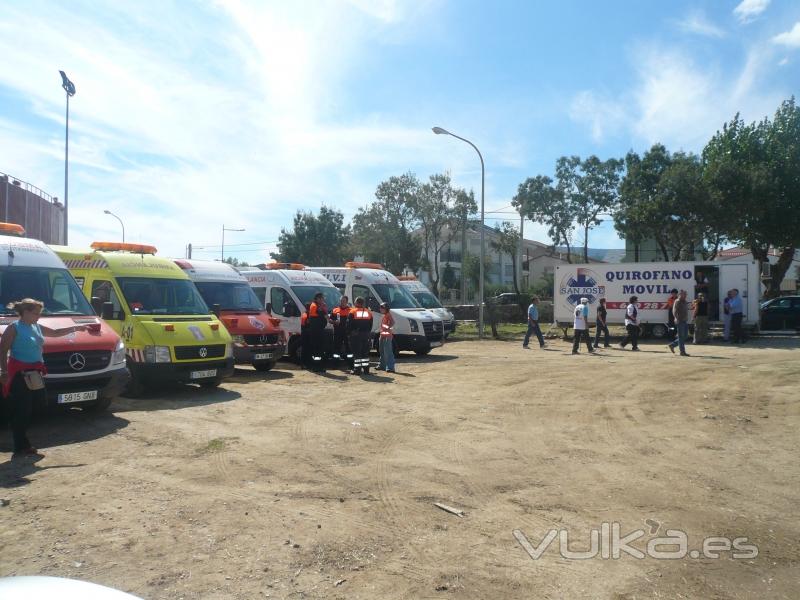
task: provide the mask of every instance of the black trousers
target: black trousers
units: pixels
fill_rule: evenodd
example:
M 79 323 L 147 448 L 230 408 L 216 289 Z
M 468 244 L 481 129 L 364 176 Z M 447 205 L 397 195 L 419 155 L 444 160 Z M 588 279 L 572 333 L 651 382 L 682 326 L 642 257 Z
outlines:
M 626 329 L 627 333 L 626 337 L 621 341 L 621 346 L 624 347 L 629 343 L 631 343 L 633 349 L 638 349 L 639 328 L 638 325 L 626 325 Z
M 32 445 L 27 437 L 27 430 L 30 425 L 34 406 L 44 404 L 46 397 L 46 389 L 34 390 L 28 389 L 22 374 L 18 372 L 11 384 L 9 396 L 6 400 L 9 411 L 9 422 L 13 439 L 13 452 L 29 449 Z
M 735 313 L 731 315 L 731 328 L 732 338 L 734 343 L 740 343 L 744 341 L 742 326 L 743 318 L 743 313 Z
M 369 359 L 371 335 L 371 331 L 367 330 L 368 331 L 357 331 L 351 332 L 349 337 L 350 349 L 353 355 L 353 359 L 355 368 L 360 368 L 362 360 Z
M 324 370 L 325 366 L 325 329 L 308 329 L 308 341 L 311 365 L 311 368 L 315 370 Z
M 581 340 L 585 341 L 588 351 L 592 353 L 593 349 L 591 343 L 588 329 L 575 329 L 574 332 L 573 348 L 572 351 L 577 353 Z
M 338 355 L 340 360 L 345 360 L 349 351 L 349 342 L 345 327 L 343 325 L 334 327 L 334 337 L 333 341 L 334 345 L 333 350 L 333 355 Z

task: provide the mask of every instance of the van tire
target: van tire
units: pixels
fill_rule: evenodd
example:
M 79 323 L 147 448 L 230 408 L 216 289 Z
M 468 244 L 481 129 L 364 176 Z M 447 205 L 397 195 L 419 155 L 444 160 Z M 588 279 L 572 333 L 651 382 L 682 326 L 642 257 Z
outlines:
M 253 366 L 256 371 L 265 372 L 271 370 L 275 365 L 275 361 L 260 361 L 253 363 Z
M 128 358 L 127 363 L 128 369 L 131 374 L 131 377 L 122 395 L 131 398 L 141 398 L 147 391 L 146 387 L 137 375 L 137 372 L 133 365 L 132 361 Z
M 211 389 L 219 387 L 222 382 L 222 378 L 217 378 L 206 381 L 199 382 L 200 387 L 207 389 Z
M 650 327 L 650 334 L 654 338 L 659 339 L 663 339 L 667 337 L 669 332 L 668 327 L 664 324 L 655 324 Z
M 415 350 L 415 354 L 418 356 L 424 356 L 428 355 L 431 351 L 430 347 L 426 348 L 418 349 Z
M 112 399 L 110 398 L 100 398 L 97 402 L 84 406 L 84 410 L 88 412 L 95 413 L 105 412 L 110 406 Z
M 302 345 L 299 336 L 289 342 L 287 352 L 287 357 L 292 361 L 298 364 L 302 364 Z
M 399 358 L 400 356 L 400 351 L 396 341 L 394 339 L 392 345 L 393 354 L 395 358 Z

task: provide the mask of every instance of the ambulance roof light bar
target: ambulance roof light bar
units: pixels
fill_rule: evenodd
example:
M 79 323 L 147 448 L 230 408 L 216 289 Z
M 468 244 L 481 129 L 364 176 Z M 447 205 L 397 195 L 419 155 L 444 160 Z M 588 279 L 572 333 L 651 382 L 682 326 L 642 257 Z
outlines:
M 401 281 L 417 281 L 417 277 L 413 275 L 399 275 L 398 277 L 397 275 L 397 279 Z
M 138 254 L 149 254 L 154 255 L 158 252 L 154 246 L 150 245 L 130 243 L 110 242 L 93 242 L 90 247 L 95 250 L 100 251 L 111 251 L 126 252 Z
M 263 269 L 270 270 L 305 270 L 306 266 L 302 264 L 298 263 L 291 263 L 274 262 L 263 265 Z M 262 265 L 258 265 L 258 268 L 262 268 Z
M 11 235 L 13 236 L 24 237 L 26 233 L 24 227 L 16 223 L 12 223 L 0 222 L 0 234 Z
M 344 266 L 347 268 L 365 268 L 383 270 L 384 268 L 383 264 L 366 262 L 348 261 L 350 262 L 346 262 Z

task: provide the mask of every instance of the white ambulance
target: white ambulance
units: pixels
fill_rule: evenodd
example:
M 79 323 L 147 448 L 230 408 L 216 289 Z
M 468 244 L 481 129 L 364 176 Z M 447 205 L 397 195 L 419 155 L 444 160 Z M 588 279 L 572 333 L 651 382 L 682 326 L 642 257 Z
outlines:
M 265 265 L 260 265 L 253 269 L 239 269 L 268 313 L 280 320 L 280 326 L 288 338 L 287 355 L 298 361 L 301 355 L 301 327 L 300 318 L 305 309 L 305 305 L 311 302 L 317 293 L 322 293 L 330 311 L 340 303 L 341 292 L 322 275 L 306 269 L 304 265 L 296 263 L 270 263 Z M 328 324 L 331 349 L 332 347 L 332 325 Z
M 402 275 L 397 278 L 408 290 L 421 306 L 442 319 L 443 323 L 445 340 L 456 328 L 456 321 L 453 313 L 443 306 L 437 297 L 421 282 L 414 275 Z
M 388 302 L 395 320 L 394 336 L 395 346 L 395 353 L 402 351 L 413 351 L 419 355 L 427 355 L 433 348 L 442 346 L 444 339 L 444 326 L 441 318 L 422 307 L 419 303 L 394 275 L 383 269 L 382 265 L 374 263 L 349 262 L 343 267 L 311 267 L 312 271 L 322 274 L 343 293 L 347 295 L 352 305 L 356 297 L 363 297 L 368 307 L 374 314 L 373 332 L 376 342 L 380 327 L 381 316 L 379 310 L 380 303 Z
M 607 322 L 611 325 L 624 324 L 625 312 L 630 297 L 637 296 L 639 320 L 643 335 L 661 338 L 668 334 L 668 300 L 672 289 L 686 290 L 690 302 L 702 291 L 709 302 L 709 322 L 714 323 L 722 320 L 723 302 L 728 290 L 738 289 L 743 301 L 744 311 L 743 324 L 748 327 L 757 327 L 759 320 L 759 302 L 762 287 L 759 266 L 753 259 L 732 260 L 720 262 L 664 262 L 601 264 L 596 263 L 563 265 L 556 266 L 554 281 L 554 320 L 559 326 L 571 328 L 574 308 L 583 296 L 589 300 L 591 325 L 595 322 L 595 310 L 600 298 L 605 298 L 608 311 Z

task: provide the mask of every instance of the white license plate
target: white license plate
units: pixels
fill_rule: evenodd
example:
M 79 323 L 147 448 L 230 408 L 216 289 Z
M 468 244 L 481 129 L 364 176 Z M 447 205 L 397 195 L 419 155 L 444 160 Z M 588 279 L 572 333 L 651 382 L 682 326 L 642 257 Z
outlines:
M 98 396 L 98 391 L 89 391 L 69 393 L 59 394 L 57 398 L 57 403 L 70 403 L 87 401 L 96 400 Z
M 270 359 L 274 356 L 273 355 L 272 353 L 258 353 L 260 354 L 255 354 L 254 360 L 265 360 Z
M 194 371 L 190 372 L 190 379 L 201 379 L 215 377 L 217 373 L 217 369 L 208 370 Z

